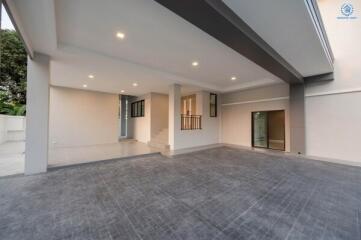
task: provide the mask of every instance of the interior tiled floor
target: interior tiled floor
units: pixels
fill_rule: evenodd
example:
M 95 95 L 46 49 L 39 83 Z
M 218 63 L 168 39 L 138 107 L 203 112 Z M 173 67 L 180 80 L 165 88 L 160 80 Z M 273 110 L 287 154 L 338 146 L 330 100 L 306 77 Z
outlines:
M 132 140 L 123 140 L 117 143 L 96 145 L 87 146 L 69 147 L 65 147 L 49 148 L 49 157 L 48 166 L 53 167 L 64 166 L 96 161 L 109 159 L 122 158 L 133 156 L 141 155 L 159 152 L 159 149 L 151 148 L 146 144 Z
M 7 142 L 0 144 L 0 176 L 4 176 L 17 174 L 21 174 L 24 172 L 25 142 L 23 141 L 16 141 L 12 142 Z
M 283 155 L 269 155 L 258 152 L 223 147 L 169 158 L 156 155 L 128 160 L 109 161 L 55 170 L 48 173 L 34 176 L 5 178 L 0 179 L 0 239 L 32 239 L 37 240 L 74 239 L 177 239 L 308 239 L 360 239 L 361 177 L 361 168 L 314 161 Z

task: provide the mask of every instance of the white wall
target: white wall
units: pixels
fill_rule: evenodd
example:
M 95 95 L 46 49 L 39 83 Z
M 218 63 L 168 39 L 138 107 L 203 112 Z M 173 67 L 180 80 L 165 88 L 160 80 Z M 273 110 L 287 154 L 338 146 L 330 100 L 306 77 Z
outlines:
M 1 118 L 3 118 L 3 122 L 1 123 L 0 124 L 5 124 L 5 126 L 0 126 L 1 129 L 6 131 L 4 135 L 2 132 L 3 136 L 1 137 L 3 141 L 23 141 L 25 140 L 26 120 L 25 116 L 19 116 L 1 115 L 0 119 Z
M 0 144 L 1 144 L 7 141 L 7 116 L 5 115 L 0 115 Z
M 232 144 L 250 147 L 252 146 L 252 118 L 251 116 L 252 112 L 257 111 L 285 110 L 285 127 L 286 151 L 290 151 L 290 136 L 289 113 L 289 86 L 285 83 L 280 85 L 276 85 L 260 88 L 247 90 L 224 94 L 222 96 L 222 120 L 221 124 L 222 128 L 221 141 L 223 143 Z
M 188 148 L 204 146 L 219 143 L 219 137 L 220 129 L 219 127 L 221 115 L 220 110 L 220 97 L 218 94 L 218 116 L 213 118 L 208 115 L 210 115 L 209 110 L 210 92 L 202 91 L 197 93 L 196 94 L 197 110 L 197 114 L 202 116 L 202 129 L 196 130 L 181 130 L 180 121 L 175 127 L 174 135 L 175 139 L 173 148 L 170 150 L 178 150 Z M 180 119 L 181 112 L 180 109 L 180 100 L 179 105 L 178 111 L 174 114 Z
M 356 162 L 361 162 L 361 150 L 360 146 L 361 126 L 361 63 L 359 59 L 361 55 L 361 11 L 361 2 L 358 0 L 353 0 L 347 1 L 354 6 L 356 19 L 336 19 L 341 15 L 340 10 L 341 6 L 346 1 L 338 0 L 319 0 L 319 6 L 334 55 L 335 56 L 334 71 L 335 78 L 334 81 L 325 83 L 309 84 L 306 89 L 306 151 L 307 155 L 324 157 Z
M 23 116 L 7 116 L 7 130 L 10 131 L 24 131 L 25 129 L 25 125 L 26 125 L 25 121 L 25 117 Z
M 118 123 L 119 101 L 118 95 L 89 91 L 78 90 L 69 88 L 57 87 L 50 87 L 49 144 L 50 147 L 60 147 L 81 146 L 101 144 L 114 143 L 118 141 L 119 126 Z
M 131 102 L 133 102 L 141 100 L 145 100 L 145 110 L 144 117 L 138 117 L 134 118 L 130 117 L 131 125 L 132 126 L 133 138 L 140 142 L 147 143 L 151 140 L 152 135 L 156 135 L 160 131 L 163 129 L 168 128 L 168 95 L 161 94 L 155 93 L 148 93 L 148 94 L 138 97 Z
M 134 117 L 136 118 L 131 117 L 129 118 L 132 123 L 131 125 L 133 129 L 132 131 L 133 133 L 133 138 L 140 142 L 145 143 L 147 143 L 151 138 L 151 93 L 138 97 L 131 102 L 142 100 L 146 101 L 145 102 L 145 108 L 144 117 Z M 131 108 L 131 105 L 128 106 Z
M 49 127 L 49 93 L 50 71 L 50 57 L 36 52 L 33 58 L 28 57 L 27 72 L 27 98 L 26 111 L 27 115 L 26 122 L 26 140 L 25 147 L 26 151 L 25 158 L 25 174 L 35 174 L 47 171 L 48 155 Z

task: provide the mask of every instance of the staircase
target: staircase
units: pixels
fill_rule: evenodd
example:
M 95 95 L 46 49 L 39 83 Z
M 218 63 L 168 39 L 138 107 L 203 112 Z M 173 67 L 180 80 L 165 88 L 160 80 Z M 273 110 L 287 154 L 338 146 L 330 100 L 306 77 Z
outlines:
M 148 146 L 155 148 L 162 149 L 166 150 L 169 149 L 168 136 L 168 128 L 162 130 L 156 134 L 152 135 L 151 139 L 152 140 L 148 142 Z

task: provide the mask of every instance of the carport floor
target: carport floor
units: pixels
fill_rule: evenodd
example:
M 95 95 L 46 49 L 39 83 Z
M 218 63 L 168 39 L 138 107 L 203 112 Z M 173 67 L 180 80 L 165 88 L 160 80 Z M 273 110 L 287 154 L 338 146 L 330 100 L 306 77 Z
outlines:
M 223 147 L 214 149 L 167 158 L 159 155 L 116 161 L 108 161 L 54 170 L 45 174 L 4 178 L 0 178 L 0 239 L 28 240 L 83 239 L 89 240 L 96 239 L 207 239 L 257 239 L 360 239 L 361 193 L 361 168 L 308 160 L 282 155 L 272 155 L 251 151 Z

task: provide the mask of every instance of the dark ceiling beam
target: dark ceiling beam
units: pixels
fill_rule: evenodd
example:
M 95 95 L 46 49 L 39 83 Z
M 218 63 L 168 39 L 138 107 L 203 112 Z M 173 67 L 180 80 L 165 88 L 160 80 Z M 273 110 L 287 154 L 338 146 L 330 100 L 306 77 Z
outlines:
M 303 78 L 300 73 L 296 70 L 286 61 L 261 38 L 237 15 L 220 0 L 154 0 L 178 15 L 237 52 L 281 79 L 290 84 L 303 83 Z
M 328 73 L 317 75 L 306 77 L 304 78 L 304 82 L 306 83 L 317 82 L 330 81 L 334 80 L 334 74 L 335 73 L 332 72 Z

